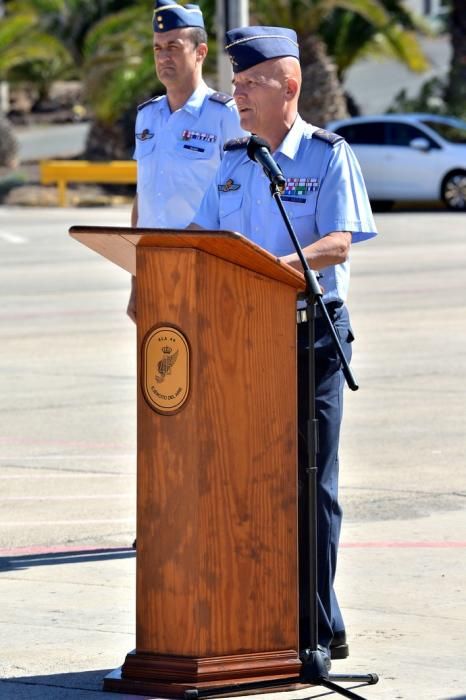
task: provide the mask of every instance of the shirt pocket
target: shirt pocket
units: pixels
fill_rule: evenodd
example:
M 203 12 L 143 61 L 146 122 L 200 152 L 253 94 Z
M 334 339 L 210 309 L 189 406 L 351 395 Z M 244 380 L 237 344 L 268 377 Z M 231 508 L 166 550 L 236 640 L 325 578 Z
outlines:
M 293 201 L 285 200 L 283 203 L 293 228 L 302 246 L 308 245 L 316 239 L 315 223 L 316 207 L 317 200 L 315 192 L 309 192 L 305 197 L 297 198 Z
M 213 159 L 215 144 L 201 141 L 181 141 L 176 144 L 176 151 L 177 155 L 187 159 L 187 161 L 204 160 L 208 160 Z
M 141 140 L 136 138 L 135 156 L 136 160 L 142 160 L 148 156 L 154 151 L 156 143 L 155 142 L 155 137 L 149 139 Z
M 243 199 L 243 195 L 242 191 L 220 192 L 219 195 L 219 219 L 221 228 L 236 231 L 240 231 L 241 217 L 241 210 Z

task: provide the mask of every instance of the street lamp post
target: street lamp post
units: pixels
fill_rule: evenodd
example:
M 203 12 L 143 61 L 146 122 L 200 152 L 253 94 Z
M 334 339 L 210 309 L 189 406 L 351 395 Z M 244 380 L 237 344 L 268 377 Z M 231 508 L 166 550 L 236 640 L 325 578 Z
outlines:
M 247 26 L 249 23 L 249 0 L 216 0 L 216 14 L 218 50 L 217 59 L 218 89 L 227 93 L 231 93 L 231 79 L 232 73 L 230 61 L 223 49 L 225 36 L 225 32 L 236 27 Z

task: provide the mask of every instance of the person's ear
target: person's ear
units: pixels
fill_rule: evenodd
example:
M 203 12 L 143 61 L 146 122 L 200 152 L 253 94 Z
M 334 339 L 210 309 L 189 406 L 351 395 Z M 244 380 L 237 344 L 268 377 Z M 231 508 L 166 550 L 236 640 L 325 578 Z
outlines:
M 287 77 L 287 84 L 286 88 L 285 97 L 289 100 L 293 100 L 297 96 L 299 89 L 299 84 L 296 79 L 292 77 Z
M 208 48 L 207 44 L 203 43 L 201 43 L 197 46 L 196 50 L 197 56 L 198 61 L 202 62 L 204 61 L 206 57 L 208 52 Z

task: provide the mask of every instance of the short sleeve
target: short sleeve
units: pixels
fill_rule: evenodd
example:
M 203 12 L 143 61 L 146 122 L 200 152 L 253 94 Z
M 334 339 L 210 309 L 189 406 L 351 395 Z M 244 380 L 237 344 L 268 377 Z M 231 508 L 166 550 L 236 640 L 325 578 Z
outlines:
M 194 223 L 205 229 L 212 230 L 217 230 L 220 228 L 219 211 L 219 198 L 218 189 L 220 167 L 218 169 L 216 174 L 204 195 L 200 205 L 192 221 Z
M 333 147 L 326 171 L 322 176 L 316 210 L 316 223 L 319 235 L 323 236 L 333 231 L 352 231 L 352 243 L 368 239 L 378 235 L 365 185 L 359 163 L 350 147 L 346 142 L 342 141 Z
M 132 158 L 137 161 L 137 142 L 136 133 L 138 133 L 138 131 L 139 113 L 137 113 L 135 125 L 134 144 L 134 146 Z

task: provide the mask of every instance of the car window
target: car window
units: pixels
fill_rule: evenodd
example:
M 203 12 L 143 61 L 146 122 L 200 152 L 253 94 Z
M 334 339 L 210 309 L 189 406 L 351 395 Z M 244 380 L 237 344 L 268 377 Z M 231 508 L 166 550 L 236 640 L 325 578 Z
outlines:
M 382 122 L 365 122 L 367 123 L 348 124 L 344 126 L 338 127 L 335 131 L 346 139 L 351 144 L 372 144 L 383 145 L 385 142 L 385 124 Z
M 466 127 L 445 122 L 440 122 L 428 120 L 422 120 L 423 125 L 424 124 L 437 133 L 446 140 L 453 143 L 466 143 Z
M 396 146 L 409 147 L 411 141 L 417 138 L 422 138 L 428 141 L 432 149 L 433 148 L 438 148 L 438 146 L 425 132 L 410 124 L 399 122 L 390 122 L 387 126 L 387 142 L 389 145 Z

